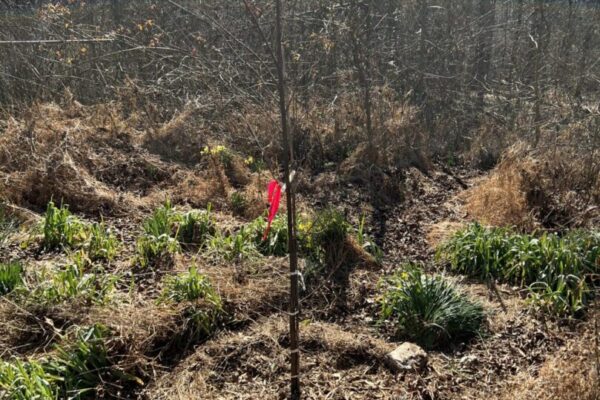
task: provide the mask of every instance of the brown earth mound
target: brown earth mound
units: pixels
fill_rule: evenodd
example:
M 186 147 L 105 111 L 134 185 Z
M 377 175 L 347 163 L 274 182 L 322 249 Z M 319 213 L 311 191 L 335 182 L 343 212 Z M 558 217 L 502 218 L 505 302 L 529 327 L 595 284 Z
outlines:
M 262 319 L 251 325 L 247 331 L 226 334 L 200 348 L 173 371 L 160 379 L 145 392 L 143 398 L 154 399 L 174 399 L 215 398 L 226 399 L 285 398 L 289 373 L 288 369 L 287 318 L 279 316 Z M 320 322 L 312 322 L 304 325 L 301 345 L 305 352 L 303 356 L 303 380 L 319 384 L 305 387 L 304 397 L 312 399 L 324 398 L 338 391 L 354 398 L 369 398 L 369 390 L 384 387 L 389 394 L 395 392 L 404 393 L 400 386 L 394 390 L 393 375 L 385 370 L 382 362 L 383 356 L 394 347 L 382 340 L 367 335 L 343 331 L 336 325 Z
M 582 158 L 578 150 L 568 145 L 535 149 L 519 142 L 504 153 L 501 161 L 492 173 L 480 183 L 465 193 L 466 209 L 470 218 L 485 224 L 500 226 L 511 225 L 523 230 L 531 230 L 538 227 L 551 228 L 561 228 L 597 225 L 600 220 L 600 178 L 600 165 L 597 161 L 600 154 L 591 150 L 590 159 Z
M 22 120 L 10 119 L 0 139 L 0 192 L 3 199 L 15 204 L 41 211 L 51 199 L 69 204 L 72 210 L 94 215 L 114 215 L 152 206 L 171 196 L 174 201 L 204 206 L 216 196 L 225 197 L 229 187 L 221 191 L 213 189 L 217 183 L 210 174 L 181 166 L 148 151 L 144 146 L 151 139 L 152 134 L 136 130 L 133 124 L 122 118 L 117 107 L 100 106 L 86 107 L 74 102 L 66 106 L 51 104 L 36 105 L 25 113 Z M 182 131 L 181 122 L 175 119 L 158 130 L 164 137 Z M 192 142 L 186 140 L 182 144 L 199 154 L 200 148 L 195 149 Z M 171 146 L 167 140 L 160 143 L 164 149 Z

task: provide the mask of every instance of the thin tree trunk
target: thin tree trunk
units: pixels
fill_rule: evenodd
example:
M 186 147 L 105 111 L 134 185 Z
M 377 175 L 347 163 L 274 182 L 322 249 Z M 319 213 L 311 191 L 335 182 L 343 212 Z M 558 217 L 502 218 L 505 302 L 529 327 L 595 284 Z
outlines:
M 288 230 L 289 236 L 288 248 L 290 256 L 290 298 L 289 315 L 291 366 L 291 399 L 296 400 L 300 398 L 299 359 L 299 326 L 298 321 L 299 317 L 297 252 L 296 239 L 295 206 L 295 198 L 290 165 L 293 160 L 293 151 L 291 145 L 291 139 L 288 127 L 285 80 L 285 65 L 282 38 L 282 0 L 276 0 L 276 35 L 277 57 L 277 69 L 280 113 L 281 119 L 283 147 L 283 157 L 286 189 Z

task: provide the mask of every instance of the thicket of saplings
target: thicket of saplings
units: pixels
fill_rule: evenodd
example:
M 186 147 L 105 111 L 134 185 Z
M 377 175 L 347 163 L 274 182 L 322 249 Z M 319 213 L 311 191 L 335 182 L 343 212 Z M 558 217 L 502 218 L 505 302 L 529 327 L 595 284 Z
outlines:
M 488 228 L 474 224 L 458 232 L 438 248 L 438 260 L 453 272 L 470 276 L 485 282 L 504 282 L 522 287 L 535 309 L 556 316 L 581 317 L 592 299 L 600 270 L 600 232 L 573 231 L 561 235 L 544 232 L 521 235 L 507 228 Z M 70 213 L 67 205 L 49 202 L 42 225 L 22 245 L 30 246 L 37 241 L 46 250 L 66 252 L 68 256 L 65 265 L 32 269 L 17 260 L 0 264 L 0 294 L 23 307 L 68 304 L 71 300 L 100 306 L 120 301 L 117 288 L 123 277 L 111 272 L 110 265 L 123 248 L 114 232 L 103 223 L 88 223 Z M 266 256 L 286 257 L 288 239 L 286 221 L 282 215 L 276 218 L 266 240 L 262 238 L 266 227 L 265 217 L 260 217 L 234 230 L 219 227 L 210 209 L 185 211 L 175 208 L 168 201 L 153 212 L 143 223 L 131 261 L 132 271 L 143 271 L 172 264 L 177 253 L 195 252 L 205 260 L 218 266 L 218 261 L 250 262 Z M 443 348 L 465 342 L 481 333 L 486 313 L 482 305 L 471 299 L 444 276 L 425 273 L 422 265 L 406 264 L 381 281 L 380 314 L 378 319 L 382 325 L 393 325 L 398 340 L 412 340 L 429 349 Z M 0 365 L 0 393 L 5 397 L 19 399 L 54 399 L 58 397 L 76 398 L 94 394 L 96 386 L 108 380 L 128 381 L 136 378 L 115 367 L 116 362 L 107 344 L 112 334 L 108 328 L 97 324 L 89 327 L 76 327 L 65 333 L 53 350 L 42 358 L 4 361 Z M 334 268 L 340 268 L 339 249 L 351 242 L 377 262 L 381 260 L 381 251 L 365 233 L 364 218 L 356 229 L 335 209 L 326 209 L 315 213 L 299 215 L 299 245 L 301 256 L 307 260 L 305 271 L 307 290 L 311 290 L 311 283 L 337 276 Z M 220 296 L 207 277 L 193 265 L 187 272 L 165 276 L 157 303 L 181 305 L 193 339 L 208 338 L 219 325 L 228 321 Z M 2 212 L 2 226 L 5 231 L 14 229 L 15 224 Z M 126 283 L 134 287 L 135 281 Z

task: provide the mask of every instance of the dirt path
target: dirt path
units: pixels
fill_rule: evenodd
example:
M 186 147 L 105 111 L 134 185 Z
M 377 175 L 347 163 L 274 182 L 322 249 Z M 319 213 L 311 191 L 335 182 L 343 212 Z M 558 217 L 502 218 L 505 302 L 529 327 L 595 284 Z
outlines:
M 429 261 L 433 253 L 427 241 L 427 234 L 431 225 L 446 219 L 463 220 L 456 195 L 468 187 L 475 178 L 481 176 L 482 172 L 464 168 L 452 168 L 439 164 L 434 169 L 426 174 L 415 168 L 410 168 L 400 176 L 393 178 L 402 190 L 402 198 L 398 196 L 381 199 L 378 186 L 370 192 L 364 189 L 364 184 L 340 183 L 334 173 L 323 174 L 314 179 L 311 195 L 303 200 L 315 208 L 333 206 L 344 210 L 348 218 L 356 225 L 363 214 L 367 216 L 366 226 L 370 229 L 369 234 L 373 236 L 382 248 L 385 262 L 390 266 L 397 265 L 404 261 Z
M 413 168 L 409 170 L 406 177 L 407 197 L 405 201 L 392 208 L 388 211 L 382 210 L 375 214 L 376 226 L 380 226 L 377 236 L 383 239 L 383 249 L 386 256 L 386 260 L 390 265 L 398 264 L 404 261 L 430 262 L 433 252 L 427 238 L 430 229 L 433 224 L 446 220 L 463 220 L 464 216 L 460 209 L 456 195 L 466 188 L 469 183 L 480 172 L 457 169 L 451 171 L 445 168 L 446 172 L 440 169 L 432 171 L 428 176 Z

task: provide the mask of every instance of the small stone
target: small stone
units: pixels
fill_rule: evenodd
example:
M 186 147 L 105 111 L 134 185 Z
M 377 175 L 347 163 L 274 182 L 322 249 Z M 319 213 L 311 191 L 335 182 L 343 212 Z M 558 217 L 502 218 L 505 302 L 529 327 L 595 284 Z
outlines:
M 411 371 L 420 371 L 426 367 L 428 360 L 428 354 L 420 347 L 413 343 L 405 342 L 394 350 L 386 355 L 384 359 L 385 364 L 394 372 Z
M 467 356 L 463 356 L 459 361 L 460 364 L 462 365 L 469 366 L 477 363 L 478 359 L 475 355 L 469 355 Z

